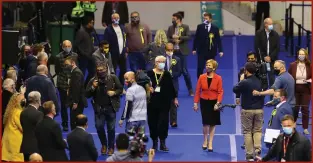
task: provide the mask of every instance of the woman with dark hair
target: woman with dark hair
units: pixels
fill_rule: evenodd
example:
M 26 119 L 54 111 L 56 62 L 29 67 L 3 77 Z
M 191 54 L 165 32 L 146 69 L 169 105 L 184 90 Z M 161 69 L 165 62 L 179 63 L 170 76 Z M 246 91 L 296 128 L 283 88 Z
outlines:
M 301 108 L 302 118 L 302 126 L 304 130 L 303 133 L 307 135 L 309 135 L 308 127 L 309 119 L 309 107 L 311 95 L 311 64 L 309 58 L 308 51 L 302 48 L 298 51 L 298 56 L 297 60 L 291 63 L 289 67 L 288 71 L 293 77 L 295 81 L 295 90 L 296 102 L 296 106 L 294 109 L 294 117 L 296 122 L 298 117 L 298 116 L 300 108 Z

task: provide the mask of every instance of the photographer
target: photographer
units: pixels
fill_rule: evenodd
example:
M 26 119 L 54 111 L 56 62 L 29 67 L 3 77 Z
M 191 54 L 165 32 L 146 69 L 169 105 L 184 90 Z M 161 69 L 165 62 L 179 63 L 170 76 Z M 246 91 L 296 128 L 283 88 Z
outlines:
M 250 62 L 255 63 L 256 67 L 256 71 L 254 75 L 261 81 L 262 89 L 265 90 L 268 88 L 268 84 L 266 70 L 265 72 L 264 68 L 261 63 L 258 62 L 257 59 L 256 53 L 255 53 L 251 51 L 247 54 L 247 62 Z M 244 68 L 245 67 L 241 68 L 239 73 L 238 74 L 238 82 L 246 78 L 244 74 Z M 240 94 L 236 94 L 236 104 L 240 104 Z
M 127 134 L 123 133 L 117 136 L 116 143 L 117 152 L 115 152 L 112 156 L 108 157 L 106 161 L 109 162 L 143 162 L 143 160 L 139 157 L 128 150 L 129 148 L 129 138 Z M 148 161 L 151 162 L 152 162 L 155 155 L 155 153 L 153 149 L 150 149 L 149 152 Z

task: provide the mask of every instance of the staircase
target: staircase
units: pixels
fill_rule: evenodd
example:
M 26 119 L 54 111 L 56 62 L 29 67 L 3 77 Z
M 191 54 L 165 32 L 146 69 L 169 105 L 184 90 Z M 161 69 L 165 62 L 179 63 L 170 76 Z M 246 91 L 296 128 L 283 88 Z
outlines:
M 252 14 L 254 11 L 254 3 L 250 2 L 240 1 L 235 1 L 233 2 L 222 2 L 222 8 L 227 11 L 231 13 L 245 22 L 254 26 L 255 26 L 255 22 L 252 19 Z

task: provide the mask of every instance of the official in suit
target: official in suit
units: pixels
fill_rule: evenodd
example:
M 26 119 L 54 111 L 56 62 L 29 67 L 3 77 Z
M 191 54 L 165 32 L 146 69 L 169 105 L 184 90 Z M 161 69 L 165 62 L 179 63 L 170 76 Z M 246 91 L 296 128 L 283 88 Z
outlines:
M 36 75 L 36 70 L 38 65 L 37 54 L 40 52 L 44 52 L 44 46 L 40 44 L 35 44 L 32 48 L 32 55 L 28 55 L 26 58 L 26 79 L 31 77 L 35 75 Z
M 32 91 L 38 91 L 41 95 L 41 102 L 43 103 L 47 101 L 53 101 L 55 104 L 57 110 L 61 110 L 58 108 L 60 108 L 57 96 L 55 87 L 50 78 L 48 78 L 47 73 L 48 75 L 48 70 L 47 66 L 43 65 L 39 65 L 37 68 L 37 75 L 34 76 L 28 79 L 25 84 L 27 89 L 26 90 L 25 94 L 26 96 Z
M 98 49 L 93 53 L 92 57 L 95 65 L 97 65 L 97 63 L 102 62 L 108 63 L 109 71 L 111 73 L 115 73 L 115 72 L 112 62 L 112 58 L 111 54 L 109 50 L 110 47 L 108 42 L 105 40 L 100 42 L 99 49 Z
M 24 106 L 20 104 L 25 104 L 25 101 L 24 94 L 20 93 L 15 93 L 10 100 L 6 111 L 4 114 L 3 119 L 3 124 L 2 128 L 6 128 L 3 130 L 5 131 L 2 138 L 2 144 L 1 148 L 2 152 L 2 161 L 23 162 L 24 158 L 23 153 L 20 152 L 20 149 L 22 141 L 23 133 L 23 129 L 20 122 L 20 116 Z
M 97 161 L 98 157 L 98 153 L 96 148 L 94 142 L 92 135 L 87 132 L 86 131 L 86 130 L 88 126 L 88 119 L 85 115 L 81 114 L 79 114 L 76 118 L 76 123 L 77 127 L 67 135 L 67 140 L 69 148 L 70 161 L 82 161 L 80 162 L 87 161 L 93 162 Z
M 266 18 L 264 21 L 264 28 L 263 28 L 256 32 L 254 46 L 255 50 L 261 58 L 260 57 L 260 61 L 264 62 L 269 63 L 269 66 L 267 71 L 269 82 L 269 86 L 273 86 L 275 79 L 274 70 L 274 66 L 273 66 L 276 60 L 278 60 L 278 55 L 280 51 L 280 40 L 279 36 L 277 32 L 273 30 L 273 22 L 271 18 Z
M 125 25 L 125 24 L 129 23 L 129 17 L 128 6 L 126 1 L 122 2 L 124 1 L 119 2 L 113 1 L 106 1 L 104 4 L 102 15 L 102 24 L 105 28 L 106 27 L 113 23 L 112 22 L 111 15 L 115 13 L 117 13 L 121 16 L 120 23 L 121 25 Z
M 203 150 L 208 149 L 209 152 L 213 152 L 213 139 L 215 131 L 215 125 L 221 125 L 220 112 L 218 108 L 222 101 L 223 97 L 223 88 L 222 77 L 215 73 L 217 68 L 218 64 L 215 60 L 211 59 L 206 62 L 206 68 L 207 72 L 201 75 L 198 80 L 196 88 L 196 93 L 194 99 L 194 111 L 198 112 L 198 104 L 200 101 L 200 105 L 202 118 L 204 141 L 202 146 Z M 210 139 L 208 141 L 208 134 L 210 135 Z
M 309 134 L 308 128 L 309 120 L 309 107 L 311 96 L 311 85 L 312 81 L 311 64 L 309 58 L 308 52 L 304 49 L 303 48 L 298 51 L 298 57 L 296 61 L 291 63 L 289 67 L 288 72 L 291 74 L 295 81 L 295 88 L 296 106 L 294 110 L 294 115 L 295 121 L 297 120 L 299 111 L 301 107 L 302 119 L 302 126 L 304 130 L 304 134 Z
M 167 43 L 165 47 L 165 58 L 166 56 L 165 70 L 166 70 L 171 73 L 172 77 L 173 84 L 176 91 L 177 93 L 179 90 L 179 77 L 181 76 L 182 72 L 181 68 L 180 59 L 179 57 L 173 55 L 174 47 L 175 46 L 171 43 Z M 170 110 L 170 123 L 171 127 L 177 127 L 177 111 L 178 107 L 175 104 L 173 99 Z
M 39 92 L 37 91 L 33 91 L 28 94 L 28 101 L 29 105 L 22 111 L 20 117 L 20 121 L 23 131 L 23 135 L 22 142 L 20 150 L 24 155 L 24 158 L 25 162 L 29 162 L 29 156 L 34 153 L 39 153 L 38 145 L 37 140 L 35 134 L 35 129 L 37 125 L 43 118 L 43 114 L 40 110 L 39 112 L 38 109 L 41 105 L 41 96 Z
M 71 130 L 75 129 L 76 126 L 75 123 L 76 116 L 83 113 L 85 107 L 87 107 L 87 100 L 85 96 L 84 77 L 84 76 L 81 70 L 77 67 L 75 58 L 73 57 L 68 57 L 64 60 L 65 66 L 66 64 L 67 69 L 71 71 L 71 75 L 69 83 L 68 96 L 68 105 L 70 108 L 70 122 Z
M 216 56 L 218 51 L 221 58 L 223 55 L 223 51 L 222 44 L 219 31 L 219 28 L 213 24 L 212 23 L 212 14 L 210 13 L 206 13 L 203 15 L 205 20 L 204 23 L 198 25 L 197 27 L 195 36 L 193 44 L 193 52 L 192 52 L 195 56 L 196 52 L 198 54 L 198 58 L 197 63 L 198 61 L 197 70 L 197 75 L 198 79 L 199 77 L 203 72 L 204 67 L 205 68 L 206 61 L 210 59 L 215 59 Z
M 64 161 L 68 161 L 68 159 L 65 150 L 67 147 L 67 145 L 65 141 L 62 136 L 62 131 L 60 126 L 54 119 L 54 118 L 56 114 L 55 106 L 53 102 L 54 101 L 48 101 L 43 104 L 44 119 L 37 125 L 35 132 L 36 137 L 38 144 L 39 151 L 44 161 L 50 161 L 55 162 Z
M 183 18 L 181 14 L 179 13 L 174 13 L 172 16 L 172 24 L 174 25 L 169 26 L 167 33 L 168 41 L 174 44 L 174 55 L 180 58 L 182 71 L 187 88 L 189 92 L 189 95 L 192 96 L 194 95 L 192 87 L 192 84 L 189 72 L 188 73 L 187 62 L 187 57 L 189 54 L 188 42 L 190 39 L 190 33 L 189 26 L 185 24 L 182 24 L 182 20 Z
M 120 18 L 119 14 L 115 13 L 111 15 L 112 23 L 108 24 L 107 28 L 105 29 L 104 36 L 104 40 L 107 40 L 110 48 L 108 49 L 111 55 L 114 69 L 115 73 L 118 65 L 119 68 L 119 80 L 124 84 L 124 80 L 123 76 L 126 72 L 126 54 L 125 56 L 126 48 L 126 37 L 125 28 L 120 19 Z M 121 2 L 119 3 L 123 3 L 125 2 Z

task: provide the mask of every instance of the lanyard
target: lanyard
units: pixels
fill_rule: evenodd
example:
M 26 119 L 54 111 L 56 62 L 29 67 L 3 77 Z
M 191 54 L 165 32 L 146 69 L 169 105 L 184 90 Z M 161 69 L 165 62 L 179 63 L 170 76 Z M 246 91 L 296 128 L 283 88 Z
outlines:
M 283 148 L 283 153 L 284 151 L 283 156 L 283 158 L 285 158 L 287 149 L 289 142 L 290 138 L 289 137 L 285 138 L 287 137 L 284 137 Z
M 159 86 L 159 84 L 162 78 L 163 74 L 163 71 L 159 79 L 157 78 L 157 74 L 154 72 L 156 80 L 157 86 Z

